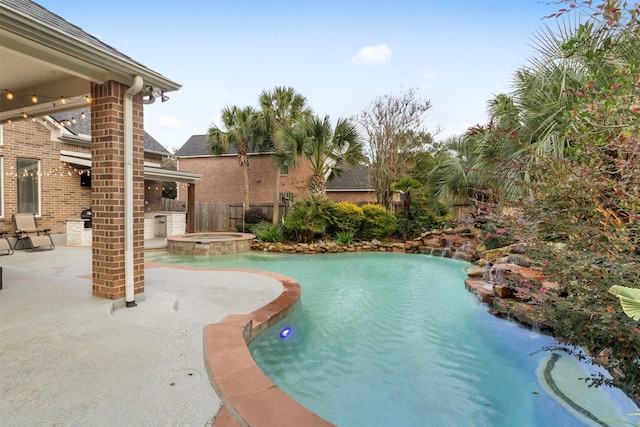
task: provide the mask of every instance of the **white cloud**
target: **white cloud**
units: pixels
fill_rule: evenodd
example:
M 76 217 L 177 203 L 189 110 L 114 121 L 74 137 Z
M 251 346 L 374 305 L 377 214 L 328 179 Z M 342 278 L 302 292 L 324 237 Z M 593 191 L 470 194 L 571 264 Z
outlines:
M 392 51 L 389 47 L 384 44 L 380 44 L 375 46 L 368 46 L 361 48 L 357 54 L 352 58 L 352 62 L 353 62 L 365 65 L 378 65 L 386 63 L 390 59 L 392 55 Z
M 422 69 L 422 76 L 427 79 L 434 79 L 438 77 L 438 73 L 432 68 L 427 66 Z
M 157 124 L 163 127 L 173 128 L 175 129 L 182 128 L 184 125 L 180 120 L 174 117 L 169 116 L 165 115 L 162 115 L 157 118 Z

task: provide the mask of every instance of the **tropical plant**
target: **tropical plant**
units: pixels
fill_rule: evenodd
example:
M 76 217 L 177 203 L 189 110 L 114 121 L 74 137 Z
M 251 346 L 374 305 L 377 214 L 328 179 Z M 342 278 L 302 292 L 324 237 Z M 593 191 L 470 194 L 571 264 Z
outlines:
M 516 182 L 523 190 L 520 197 L 501 201 L 516 217 L 496 223 L 505 234 L 526 243 L 527 255 L 544 271 L 545 279 L 558 282 L 558 290 L 547 291 L 541 308 L 549 325 L 562 347 L 584 348 L 592 362 L 602 364 L 613 377 L 593 377 L 593 385 L 612 384 L 640 399 L 640 332 L 637 322 L 612 307 L 614 299 L 609 289 L 619 292 L 625 288 L 638 289 L 640 273 L 640 120 L 640 24 L 637 7 L 628 9 L 625 1 L 599 1 L 590 19 L 561 30 L 545 39 L 540 54 L 529 70 L 520 70 L 518 78 L 523 85 L 514 95 L 519 121 L 515 138 L 524 147 L 521 156 L 512 156 L 512 168 L 520 173 Z M 589 9 L 595 2 L 587 1 L 582 3 L 570 2 L 573 9 Z M 504 159 L 496 149 L 493 154 L 505 166 Z M 631 295 L 623 291 L 626 300 Z
M 274 225 L 279 222 L 280 188 L 280 176 L 292 162 L 292 157 L 298 153 L 279 152 L 275 139 L 275 134 L 278 129 L 285 128 L 291 128 L 302 120 L 311 116 L 312 110 L 307 105 L 306 98 L 291 87 L 276 86 L 272 91 L 263 91 L 259 99 L 260 107 L 258 118 L 259 125 L 265 135 L 263 150 L 269 150 L 274 152 L 275 184 L 273 215 L 272 221 Z
M 334 203 L 324 196 L 311 194 L 309 198 L 300 201 L 294 204 L 292 209 L 285 219 L 285 228 L 294 235 L 299 242 L 312 242 L 316 236 L 324 234 L 332 222 L 335 215 L 335 207 Z
M 297 154 L 291 159 L 292 165 L 296 165 L 301 157 L 307 160 L 310 166 L 312 173 L 309 183 L 309 189 L 312 195 L 326 195 L 326 181 L 339 174 L 341 164 L 356 165 L 363 159 L 362 146 L 358 133 L 354 125 L 345 119 L 339 119 L 334 129 L 328 115 L 321 120 L 317 115 L 304 120 L 293 128 L 281 128 L 277 130 L 275 137 L 276 145 L 279 152 Z
M 349 231 L 342 231 L 335 233 L 334 237 L 336 241 L 340 243 L 345 245 L 349 245 L 353 243 L 355 235 L 355 231 L 351 230 L 347 230 Z
M 257 224 L 253 225 L 251 229 L 252 233 L 255 234 L 256 238 L 264 242 L 269 242 L 273 243 L 282 242 L 284 238 L 282 227 L 280 225 L 276 225 L 264 222 Z
M 437 209 L 440 204 L 448 209 L 452 208 L 457 199 L 472 200 L 484 202 L 489 189 L 494 185 L 492 181 L 493 172 L 485 169 L 480 163 L 477 151 L 478 143 L 475 137 L 478 132 L 486 131 L 478 127 L 470 130 L 462 136 L 448 138 L 444 143 L 447 153 L 439 156 L 436 164 L 429 175 L 429 187 L 433 193 L 431 199 L 433 209 Z
M 391 186 L 392 190 L 398 191 L 402 193 L 404 197 L 403 203 L 404 211 L 404 230 L 403 237 L 407 241 L 410 216 L 411 202 L 411 191 L 419 188 L 423 185 L 418 181 L 410 177 L 403 177 L 398 181 L 394 182 Z
M 222 110 L 221 117 L 223 125 L 222 129 L 215 125 L 211 126 L 208 131 L 207 139 L 210 149 L 213 154 L 220 154 L 228 152 L 233 146 L 236 150 L 239 163 L 243 171 L 243 205 L 244 209 L 249 209 L 249 189 L 248 166 L 248 153 L 258 147 L 262 138 L 262 133 L 258 125 L 256 110 L 250 106 L 242 108 L 234 106 L 232 107 L 226 107 Z
M 640 321 L 640 289 L 631 288 L 623 286 L 615 285 L 609 288 L 609 292 L 619 298 L 624 312 L 628 316 L 637 321 Z

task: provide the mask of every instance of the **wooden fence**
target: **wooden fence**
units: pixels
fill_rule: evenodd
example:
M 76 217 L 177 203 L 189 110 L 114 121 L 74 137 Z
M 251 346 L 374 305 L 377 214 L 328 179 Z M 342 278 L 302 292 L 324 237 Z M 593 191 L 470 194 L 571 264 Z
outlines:
M 223 231 L 236 231 L 236 224 L 242 224 L 244 219 L 242 204 L 221 204 L 196 202 L 195 207 L 195 223 L 194 232 L 200 232 Z M 162 198 L 162 211 L 186 211 L 186 203 L 181 201 Z M 250 205 L 250 209 L 259 209 L 268 218 L 272 218 L 273 212 L 273 204 L 258 204 L 254 205 Z M 286 216 L 290 207 L 283 204 L 280 207 L 280 214 Z

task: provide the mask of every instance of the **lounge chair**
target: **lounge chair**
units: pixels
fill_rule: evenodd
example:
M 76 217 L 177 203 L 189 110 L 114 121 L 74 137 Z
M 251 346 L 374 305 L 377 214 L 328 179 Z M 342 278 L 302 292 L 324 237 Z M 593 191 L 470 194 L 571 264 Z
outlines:
M 0 231 L 0 255 L 10 255 L 14 253 L 14 249 L 11 244 L 11 243 L 8 238 L 9 232 L 7 231 Z
M 35 214 L 20 213 L 18 214 L 13 214 L 14 229 L 17 240 L 14 248 L 17 248 L 19 243 L 22 242 L 23 248 L 27 251 L 31 251 L 43 249 L 53 250 L 55 247 L 54 243 L 49 233 L 51 229 L 38 229 L 36 222 Z

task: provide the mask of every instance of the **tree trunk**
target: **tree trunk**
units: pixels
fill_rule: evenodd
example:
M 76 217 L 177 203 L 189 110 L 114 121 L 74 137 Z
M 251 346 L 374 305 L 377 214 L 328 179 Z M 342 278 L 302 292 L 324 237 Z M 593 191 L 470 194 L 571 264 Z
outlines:
M 276 226 L 279 222 L 279 215 L 280 193 L 280 169 L 276 167 L 275 170 L 276 173 L 275 178 L 275 190 L 273 210 L 273 214 L 272 223 Z
M 243 202 L 243 210 L 246 210 L 245 211 L 249 209 L 249 183 L 248 170 L 246 162 L 245 161 L 242 165 L 243 171 L 243 197 L 244 195 Z
M 309 187 L 310 193 L 315 195 L 326 196 L 326 183 L 324 175 L 315 174 L 311 177 Z

